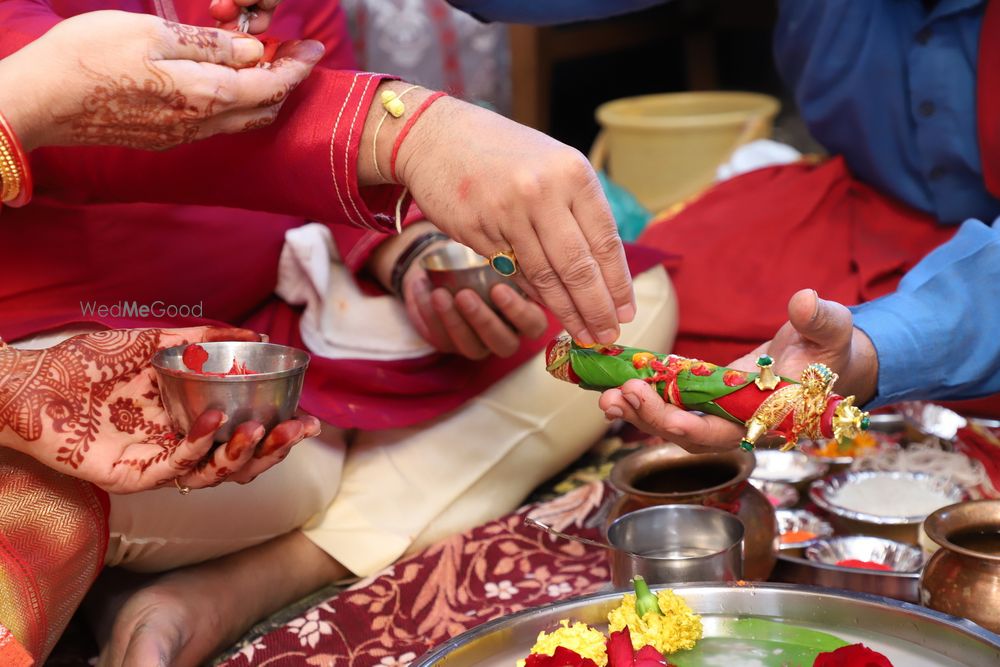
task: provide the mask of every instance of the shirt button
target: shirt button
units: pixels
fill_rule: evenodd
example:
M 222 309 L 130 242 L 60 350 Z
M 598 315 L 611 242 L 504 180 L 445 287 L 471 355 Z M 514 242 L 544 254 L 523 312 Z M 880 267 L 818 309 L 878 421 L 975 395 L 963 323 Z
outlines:
M 934 114 L 936 109 L 935 104 L 931 101 L 925 101 L 921 102 L 918 108 L 918 112 L 921 116 L 925 117 L 929 117 Z
M 926 45 L 930 40 L 933 35 L 933 31 L 929 27 L 925 27 L 916 34 L 916 40 L 918 44 L 922 45 Z
M 932 168 L 929 173 L 929 179 L 932 181 L 936 181 L 941 179 L 946 173 L 946 168 L 942 166 L 938 165 Z

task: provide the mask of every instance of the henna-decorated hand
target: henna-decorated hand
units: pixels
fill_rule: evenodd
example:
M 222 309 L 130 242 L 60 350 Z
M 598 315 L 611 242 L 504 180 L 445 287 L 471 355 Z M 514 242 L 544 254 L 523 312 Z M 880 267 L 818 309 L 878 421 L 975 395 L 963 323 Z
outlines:
M 756 372 L 756 359 L 765 352 L 776 360 L 776 373 L 797 379 L 805 367 L 814 362 L 824 363 L 840 376 L 834 390 L 839 394 L 855 396 L 861 406 L 875 395 L 878 375 L 878 357 L 870 339 L 853 325 L 850 311 L 839 303 L 823 300 L 812 290 L 801 290 L 791 297 L 788 308 L 789 318 L 772 339 L 727 366 Z M 736 447 L 745 430 L 736 424 L 711 415 L 700 416 L 683 410 L 666 402 L 645 382 L 631 380 L 620 388 L 606 391 L 601 396 L 600 405 L 609 419 L 622 418 L 644 431 L 674 442 L 693 452 L 714 451 Z
M 24 350 L 0 346 L 0 443 L 26 453 L 54 469 L 94 483 L 109 492 L 128 493 L 152 489 L 177 479 L 181 485 L 199 489 L 226 481 L 247 482 L 282 459 L 294 444 L 319 432 L 319 421 L 309 416 L 281 423 L 265 436 L 264 427 L 252 421 L 239 425 L 230 441 L 212 451 L 214 433 L 225 420 L 221 412 L 213 410 L 200 415 L 185 438 L 173 433 L 159 394 L 150 360 L 158 350 L 176 345 L 217 340 L 259 340 L 257 334 L 247 330 L 199 327 L 183 329 L 146 329 L 110 330 L 76 336 L 45 350 Z
M 264 46 L 254 37 L 212 28 L 197 27 L 165 21 L 154 16 L 118 11 L 97 11 L 65 19 L 39 39 L 0 62 L 0 107 L 27 150 L 46 145 L 113 145 L 158 151 L 221 133 L 234 133 L 271 124 L 290 91 L 306 78 L 325 50 L 317 41 L 288 42 L 280 46 L 270 67 L 255 67 L 264 55 Z

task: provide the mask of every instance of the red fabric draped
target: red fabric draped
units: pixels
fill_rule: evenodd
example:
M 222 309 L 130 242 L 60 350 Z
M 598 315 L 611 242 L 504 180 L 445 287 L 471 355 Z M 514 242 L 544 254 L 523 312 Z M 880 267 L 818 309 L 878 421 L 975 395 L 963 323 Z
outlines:
M 792 293 L 803 288 L 815 288 L 822 297 L 851 305 L 876 298 L 895 289 L 901 277 L 927 253 L 951 237 L 956 228 L 936 224 L 932 218 L 879 193 L 852 177 L 841 157 L 816 165 L 801 163 L 757 170 L 717 185 L 672 218 L 652 225 L 640 239 L 640 243 L 682 256 L 671 276 L 678 294 L 680 318 L 675 353 L 724 364 L 769 339 L 787 319 L 786 305 Z
M 1000 198 L 1000 87 L 997 83 L 996 73 L 1000 71 L 1000 2 L 989 2 L 986 8 L 980 33 L 977 76 L 977 115 L 981 162 L 986 186 L 989 192 L 995 196 Z

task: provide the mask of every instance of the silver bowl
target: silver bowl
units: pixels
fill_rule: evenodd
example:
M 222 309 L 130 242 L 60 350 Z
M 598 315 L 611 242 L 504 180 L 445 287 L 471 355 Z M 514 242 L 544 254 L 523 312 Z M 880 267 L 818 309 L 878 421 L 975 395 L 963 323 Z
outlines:
M 862 568 L 848 568 L 836 565 L 842 560 L 855 560 L 873 562 L 890 567 L 893 572 L 909 573 L 916 572 L 922 568 L 924 559 L 922 551 L 916 547 L 891 540 L 868 536 L 842 536 L 818 540 L 806 547 L 805 555 L 808 560 L 847 569 L 857 570 Z
M 471 249 L 454 241 L 451 241 L 421 257 L 421 264 L 426 272 L 430 283 L 436 288 L 440 287 L 446 289 L 453 295 L 464 289 L 470 289 L 477 293 L 485 303 L 496 309 L 490 297 L 490 292 L 495 285 L 506 284 L 516 291 L 520 291 L 516 284 L 511 278 L 500 275 L 490 265 L 488 260 Z
M 809 560 L 796 555 L 797 551 L 787 550 L 779 553 L 776 566 L 772 576 L 773 581 L 804 585 L 847 590 L 885 596 L 910 602 L 919 602 L 919 590 L 920 572 L 905 573 L 842 567 Z
M 938 490 L 946 497 L 941 502 L 941 507 L 965 500 L 966 495 L 963 489 L 943 478 L 924 473 L 879 471 L 844 472 L 818 480 L 810 486 L 809 495 L 813 502 L 830 514 L 830 519 L 838 533 L 847 534 L 874 535 L 910 544 L 919 544 L 921 522 L 934 510 L 906 513 L 905 507 L 893 513 L 891 500 L 873 506 L 865 511 L 843 507 L 837 500 L 837 494 L 847 486 L 868 480 L 905 480 L 912 484 L 921 484 L 932 490 Z
M 744 525 L 736 515 L 719 509 L 697 505 L 655 505 L 624 514 L 611 523 L 607 531 L 607 540 L 612 550 L 611 558 L 612 584 L 625 588 L 638 575 L 642 575 L 650 584 L 673 583 L 692 581 L 735 581 L 742 578 Z
M 178 432 L 187 433 L 196 419 L 208 409 L 221 410 L 229 419 L 216 433 L 215 442 L 225 442 L 230 439 L 233 429 L 241 423 L 251 420 L 260 422 L 268 429 L 294 416 L 300 397 L 305 373 L 310 356 L 302 350 L 276 344 L 256 342 L 212 342 L 198 344 L 210 355 L 203 370 L 216 373 L 226 373 L 236 359 L 256 373 L 249 375 L 217 376 L 196 374 L 185 366 L 182 357 L 186 344 L 162 350 L 152 358 L 162 399 L 173 426 Z
M 821 538 L 830 537 L 833 533 L 833 529 L 830 524 L 811 512 L 803 509 L 793 510 L 784 509 L 776 511 L 776 517 L 780 534 L 779 549 L 795 549 L 802 548 Z M 813 533 L 815 537 L 805 540 L 790 542 L 783 540 L 785 533 L 791 533 L 797 531 L 807 531 Z
M 751 475 L 752 478 L 764 481 L 782 482 L 794 485 L 807 483 L 826 474 L 828 467 L 826 463 L 816 460 L 801 452 L 793 450 L 784 452 L 777 450 L 756 450 L 754 454 L 756 458 L 756 466 Z
M 754 479 L 752 477 L 749 481 L 755 487 L 762 492 L 775 509 L 782 509 L 791 508 L 799 502 L 800 497 L 799 493 L 794 486 L 783 482 L 776 482 Z
M 861 482 L 870 483 L 869 480 L 904 480 L 913 484 L 919 484 L 933 492 L 937 492 L 943 495 L 940 508 L 966 500 L 966 494 L 963 489 L 944 478 L 925 473 L 880 471 L 861 471 L 844 473 L 813 482 L 809 490 L 810 498 L 823 509 L 839 517 L 870 524 L 881 525 L 915 525 L 921 523 L 933 510 L 911 514 L 887 513 L 880 514 L 849 509 L 837 504 L 837 495 L 844 488 Z

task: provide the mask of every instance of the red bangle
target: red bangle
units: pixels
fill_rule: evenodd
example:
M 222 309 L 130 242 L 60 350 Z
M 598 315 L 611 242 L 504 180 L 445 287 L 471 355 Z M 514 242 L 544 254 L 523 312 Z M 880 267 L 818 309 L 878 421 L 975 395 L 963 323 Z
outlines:
M 398 179 L 396 175 L 396 163 L 399 150 L 404 140 L 420 115 L 436 101 L 447 94 L 444 92 L 438 91 L 427 97 L 411 116 L 407 120 L 397 137 L 393 146 L 390 161 L 390 177 L 392 181 L 398 183 Z
M 21 207 L 28 203 L 31 199 L 33 187 L 29 163 L 23 147 L 4 116 L 0 112 L 0 175 L 3 181 L 0 196 L 2 203 L 12 207 Z M 9 179 L 14 181 L 14 192 L 10 192 L 11 185 Z

